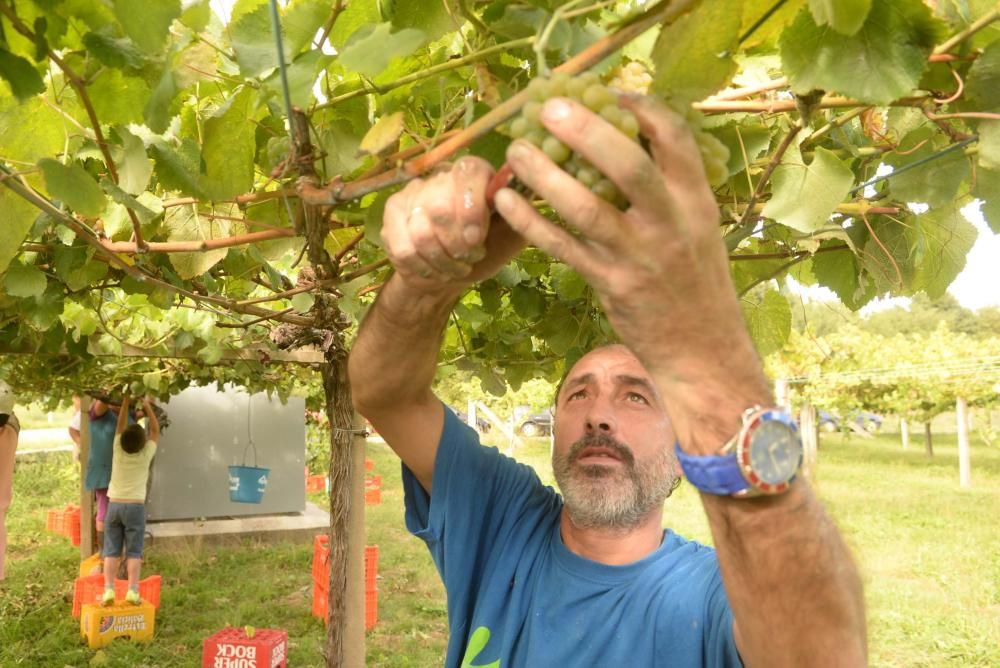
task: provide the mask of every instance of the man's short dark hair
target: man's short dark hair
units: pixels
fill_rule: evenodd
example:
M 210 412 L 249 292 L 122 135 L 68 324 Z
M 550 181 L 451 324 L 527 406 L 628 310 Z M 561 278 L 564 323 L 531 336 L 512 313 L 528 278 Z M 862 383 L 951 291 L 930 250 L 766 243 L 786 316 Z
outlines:
M 138 424 L 130 424 L 124 431 L 121 436 L 121 445 L 123 450 L 129 454 L 134 454 L 140 452 L 146 444 L 146 433 L 142 426 Z
M 2 427 L 6 425 L 9 419 L 9 414 L 4 413 L 0 413 L 0 427 Z

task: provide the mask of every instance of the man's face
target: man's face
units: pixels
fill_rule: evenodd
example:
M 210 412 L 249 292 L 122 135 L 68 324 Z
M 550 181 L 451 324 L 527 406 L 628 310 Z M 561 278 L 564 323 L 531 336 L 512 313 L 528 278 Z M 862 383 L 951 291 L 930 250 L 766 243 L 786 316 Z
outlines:
M 553 469 L 571 519 L 578 526 L 597 528 L 634 528 L 652 512 L 661 510 L 664 500 L 674 488 L 677 477 L 673 450 L 674 434 L 661 399 L 648 373 L 630 351 L 621 345 L 596 349 L 579 360 L 567 376 L 557 399 L 554 428 Z

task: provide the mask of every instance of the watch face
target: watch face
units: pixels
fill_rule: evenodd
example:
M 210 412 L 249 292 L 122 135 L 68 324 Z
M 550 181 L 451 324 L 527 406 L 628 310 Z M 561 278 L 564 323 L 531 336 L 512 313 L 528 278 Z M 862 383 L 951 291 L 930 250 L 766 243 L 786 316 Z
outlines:
M 801 442 L 795 429 L 781 420 L 762 420 L 752 434 L 749 450 L 751 466 L 762 482 L 772 485 L 788 482 L 796 472 L 799 466 L 801 455 Z

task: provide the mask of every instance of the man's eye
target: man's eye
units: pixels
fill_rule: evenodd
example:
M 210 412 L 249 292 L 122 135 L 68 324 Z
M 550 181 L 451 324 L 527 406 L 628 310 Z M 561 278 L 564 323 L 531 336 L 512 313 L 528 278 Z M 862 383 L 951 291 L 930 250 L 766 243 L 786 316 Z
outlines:
M 645 397 L 639 394 L 633 392 L 628 394 L 628 400 L 644 404 L 649 404 Z
M 574 392 L 569 395 L 568 400 L 573 400 L 578 398 L 582 398 L 586 396 L 586 391 L 581 389 Z

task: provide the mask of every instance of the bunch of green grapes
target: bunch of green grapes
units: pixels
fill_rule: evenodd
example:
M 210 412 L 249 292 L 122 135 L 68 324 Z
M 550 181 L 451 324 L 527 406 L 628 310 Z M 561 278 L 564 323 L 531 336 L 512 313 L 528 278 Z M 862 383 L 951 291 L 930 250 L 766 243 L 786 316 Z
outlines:
M 708 182 L 713 188 L 723 185 L 729 178 L 728 162 L 730 157 L 730 152 L 727 146 L 713 135 L 698 128 L 691 128 L 699 150 L 704 166 Z
M 541 108 L 545 101 L 554 97 L 567 97 L 573 99 L 597 113 L 631 139 L 638 141 L 639 124 L 632 112 L 618 107 L 618 95 L 604 85 L 595 73 L 588 72 L 575 77 L 562 73 L 557 73 L 548 78 L 536 78 L 529 83 L 530 100 L 523 106 L 521 114 L 510 123 L 510 135 L 515 139 L 522 138 L 541 148 L 549 158 L 600 197 L 620 208 L 626 205 L 626 200 L 614 184 L 584 158 L 554 136 L 549 133 L 540 120 Z
M 608 83 L 609 87 L 623 92 L 643 95 L 647 94 L 654 78 L 644 64 L 637 61 L 631 61 L 621 64 L 612 71 Z

